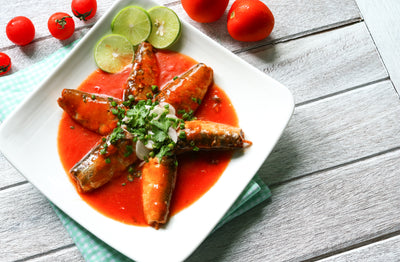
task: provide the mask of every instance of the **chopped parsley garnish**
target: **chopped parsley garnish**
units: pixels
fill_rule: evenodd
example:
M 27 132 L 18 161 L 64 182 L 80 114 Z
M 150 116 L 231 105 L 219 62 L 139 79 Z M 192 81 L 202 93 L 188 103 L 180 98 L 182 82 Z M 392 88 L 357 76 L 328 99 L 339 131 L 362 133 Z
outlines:
M 116 128 L 114 129 L 109 138 L 110 144 L 115 144 L 120 139 L 126 139 L 126 131 L 130 133 L 132 136 L 133 141 L 143 143 L 147 148 L 151 148 L 148 157 L 156 157 L 160 159 L 164 156 L 171 155 L 175 147 L 175 143 L 170 136 L 171 128 L 176 131 L 183 121 L 179 119 L 170 116 L 169 105 L 160 106 L 158 102 L 153 102 L 151 99 L 138 101 L 138 103 L 125 111 L 122 106 L 114 107 L 110 110 L 113 114 L 118 116 L 119 121 Z M 133 153 L 134 149 L 127 146 L 124 156 L 128 157 Z
M 160 161 L 163 156 L 168 156 L 172 155 L 176 145 L 176 139 L 186 139 L 186 134 L 184 130 L 185 126 L 184 121 L 195 119 L 193 110 L 186 111 L 184 110 L 179 110 L 178 113 L 182 118 L 177 118 L 174 114 L 170 114 L 175 110 L 168 104 L 161 104 L 157 101 L 152 101 L 149 93 L 149 99 L 145 100 L 136 101 L 132 95 L 128 95 L 128 99 L 120 104 L 111 98 L 108 98 L 111 106 L 111 113 L 115 115 L 119 120 L 116 127 L 110 135 L 107 140 L 103 139 L 105 143 L 99 153 L 106 156 L 108 145 L 115 145 L 120 139 L 131 139 L 136 143 L 143 143 L 139 147 L 145 148 L 136 152 L 139 158 L 148 161 L 147 159 L 157 157 Z M 135 145 L 125 145 L 124 157 L 128 157 L 135 153 Z M 197 103 L 201 103 L 201 99 L 193 98 L 192 100 Z M 153 92 L 158 90 L 158 86 L 152 86 Z M 194 152 L 200 149 L 194 145 L 192 145 Z M 106 163 L 110 161 L 105 158 Z
M 152 92 L 154 93 L 158 93 L 159 91 L 159 87 L 156 85 L 152 85 L 151 88 L 152 88 Z
M 196 103 L 200 105 L 201 103 L 201 99 L 200 98 L 192 97 L 191 100 Z
M 186 111 L 182 109 L 183 110 L 178 110 L 178 114 L 180 114 L 181 115 L 183 120 L 188 121 L 196 119 L 196 117 L 194 117 L 194 112 L 193 110 L 189 110 L 187 113 Z

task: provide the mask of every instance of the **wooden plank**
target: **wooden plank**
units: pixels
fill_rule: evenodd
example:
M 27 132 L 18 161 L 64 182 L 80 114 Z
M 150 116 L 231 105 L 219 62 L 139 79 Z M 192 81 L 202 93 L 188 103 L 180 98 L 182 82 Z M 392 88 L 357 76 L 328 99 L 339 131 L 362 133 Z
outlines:
M 227 14 L 230 7 L 234 1 L 231 1 L 223 17 L 213 23 L 204 24 L 198 23 L 190 19 L 181 6 L 180 2 L 177 2 L 173 5 L 168 5 L 178 14 L 180 18 L 188 22 L 230 50 L 237 52 L 264 45 L 268 43 L 284 41 L 306 35 L 314 32 L 336 27 L 345 24 L 356 22 L 361 20 L 358 8 L 354 1 L 331 0 L 304 0 L 300 1 L 292 0 L 287 1 L 273 0 L 262 0 L 270 9 L 274 15 L 275 19 L 275 26 L 273 31 L 267 39 L 256 42 L 245 43 L 237 41 L 231 38 L 226 28 Z
M 205 33 L 231 50 L 242 50 L 257 46 L 264 45 L 272 41 L 280 41 L 317 31 L 324 30 L 344 24 L 360 20 L 360 15 L 357 7 L 354 1 L 327 0 L 299 1 L 292 1 L 283 3 L 277 0 L 270 1 L 269 5 L 276 16 L 276 27 L 272 35 L 264 41 L 253 43 L 243 43 L 233 40 L 226 31 L 226 16 L 215 23 L 205 24 L 197 23 L 191 20 L 184 11 L 179 1 L 163 0 L 159 4 L 166 4 L 177 12 L 181 19 L 187 21 Z M 35 5 L 29 5 L 30 8 L 26 8 L 26 1 L 16 0 L 13 4 L 5 5 L 2 10 L 2 16 L 0 16 L 0 31 L 4 32 L 7 23 L 15 14 L 14 10 L 22 10 L 18 15 L 24 15 L 31 18 L 36 27 L 36 39 L 33 43 L 23 47 L 18 47 L 14 45 L 7 39 L 5 34 L 0 34 L 0 51 L 5 52 L 13 59 L 13 73 L 41 60 L 62 46 L 68 44 L 85 32 L 104 14 L 113 3 L 114 1 L 98 0 L 98 10 L 96 16 L 87 22 L 82 22 L 75 19 L 76 23 L 77 31 L 71 39 L 61 41 L 57 40 L 50 36 L 47 27 L 47 19 L 54 12 L 49 10 L 70 12 L 70 2 L 66 1 L 59 2 L 57 1 L 49 2 L 46 0 L 35 1 Z
M 366 160 L 358 162 L 329 171 L 309 176 L 272 188 L 273 197 L 268 203 L 262 204 L 224 226 L 206 240 L 188 261 L 297 261 L 314 258 L 324 254 L 329 253 L 400 230 L 400 194 L 398 194 L 400 186 L 399 172 L 400 166 L 400 150 Z
M 291 1 L 284 1 L 275 0 L 265 1 L 275 15 L 276 25 L 273 35 L 273 39 L 281 38 L 288 35 L 292 35 L 317 28 L 328 27 L 348 21 L 359 20 L 360 16 L 357 6 L 354 0 L 350 1 L 333 0 Z M 5 27 L 9 20 L 15 16 L 15 10 L 22 10 L 17 14 L 29 17 L 35 25 L 36 31 L 36 38 L 39 39 L 48 36 L 47 21 L 51 14 L 58 11 L 71 13 L 70 1 L 54 1 L 40 0 L 36 1 L 34 5 L 30 4 L 28 9 L 26 1 L 20 0 L 16 0 L 11 4 L 4 5 L 2 9 L 2 16 L 0 19 L 0 31 L 5 32 Z M 179 1 L 161 0 L 159 4 L 166 4 L 176 10 L 182 19 L 189 21 L 197 27 L 217 36 L 224 32 L 223 36 L 219 36 L 218 39 L 225 39 L 229 42 L 231 46 L 242 46 L 231 39 L 226 31 L 226 15 L 217 22 L 208 24 L 202 24 L 192 21 L 184 11 Z M 86 22 L 79 21 L 75 19 L 77 28 L 93 24 L 107 11 L 114 1 L 98 0 L 98 10 L 94 18 Z M 3 33 L 0 37 L 0 49 L 12 44 Z M 233 2 L 232 0 L 227 9 L 226 13 Z
M 397 44 L 400 42 L 400 33 L 398 29 L 400 24 L 398 16 L 400 12 L 400 1 L 358 0 L 357 3 L 361 11 L 366 23 L 385 64 L 394 85 L 398 92 L 400 91 L 400 73 L 398 69 L 400 66 L 400 51 Z
M 1 257 L 11 261 L 21 259 L 69 245 L 73 243 L 71 239 L 54 212 L 47 199 L 36 190 L 32 185 L 29 183 L 0 191 L 0 235 Z
M 88 32 L 89 28 L 84 28 L 76 31 L 72 37 L 64 42 L 60 42 L 60 41 L 56 39 L 51 37 L 42 39 L 32 45 L 20 48 L 19 47 L 8 49 L 4 51 L 12 60 L 12 68 L 8 74 L 12 74 L 29 67 L 39 62 L 53 53 L 62 47 L 67 45 L 71 43 L 81 37 Z M 1 84 L 1 78 L 0 81 Z
M 386 81 L 357 89 L 335 96 L 296 108 L 293 116 L 276 147 L 258 172 L 268 184 L 278 183 L 308 174 L 331 168 L 385 151 L 395 148 L 400 146 L 400 128 L 398 124 L 400 111 L 400 102 L 390 81 Z
M 324 259 L 320 260 L 322 262 L 341 262 L 339 261 L 354 262 L 360 261 L 367 262 L 393 261 L 398 261 L 400 257 L 400 236 L 396 236 L 391 238 L 381 241 L 346 252 Z
M 34 257 L 26 260 L 26 261 L 33 262 L 40 262 L 61 261 L 67 261 L 80 262 L 84 262 L 84 260 L 80 252 L 77 248 L 76 246 L 73 246 L 68 248 L 64 248 L 58 251 L 50 251 L 50 254 L 40 255 Z
M 20 182 L 26 181 L 26 179 L 9 163 L 1 152 L 0 153 L 0 167 L 1 173 L 0 186 L 0 190 L 7 187 Z
M 294 96 L 297 104 L 323 97 L 350 89 L 379 79 L 383 79 L 388 77 L 387 73 L 382 63 L 367 29 L 363 23 L 360 23 L 335 30 L 302 38 L 297 40 L 287 42 L 275 45 L 271 45 L 238 55 L 262 71 L 284 84 L 290 89 Z
M 47 27 L 47 21 L 52 14 L 56 12 L 65 12 L 72 15 L 71 6 L 71 1 L 59 1 L 37 0 L 34 4 L 21 0 L 15 0 L 10 4 L 2 5 L 2 14 L 0 18 L 0 31 L 5 32 L 6 25 L 14 16 L 25 16 L 32 20 L 35 27 L 35 39 L 33 44 L 21 48 L 16 46 L 17 49 L 21 49 L 22 52 L 31 51 L 35 51 L 40 45 L 39 41 L 44 38 L 52 38 Z M 74 19 L 76 29 L 91 26 L 107 11 L 114 1 L 101 0 L 97 0 L 98 8 L 95 17 L 85 22 L 78 19 Z M 0 36 L 0 50 L 15 46 L 12 42 L 8 40 L 6 34 L 2 33 Z M 71 40 L 66 40 L 62 41 L 58 41 L 62 44 L 65 44 L 71 42 Z

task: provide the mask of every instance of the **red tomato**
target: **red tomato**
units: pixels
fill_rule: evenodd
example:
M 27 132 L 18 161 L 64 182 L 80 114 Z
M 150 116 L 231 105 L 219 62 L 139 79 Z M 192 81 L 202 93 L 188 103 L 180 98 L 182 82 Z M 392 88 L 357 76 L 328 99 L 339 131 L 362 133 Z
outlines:
M 226 8 L 230 0 L 181 0 L 181 4 L 188 15 L 194 20 L 201 23 L 208 23 L 213 22 L 219 19 L 223 15 Z
M 60 40 L 64 40 L 69 38 L 70 37 L 71 37 L 74 32 L 75 28 L 75 24 L 71 16 L 66 13 L 60 12 L 56 12 L 58 13 L 55 13 L 51 16 L 50 17 L 48 21 L 48 28 L 53 37 L 54 37 Z
M 0 53 L 0 76 L 6 74 L 11 68 L 11 61 L 10 57 L 6 54 L 4 53 Z
M 238 0 L 233 3 L 230 9 L 228 15 L 227 28 L 230 35 L 236 40 L 249 42 L 252 41 L 258 41 L 263 39 L 269 36 L 273 29 L 274 25 L 274 17 L 272 13 L 268 7 L 262 2 L 258 0 Z
M 72 11 L 75 16 L 81 20 L 86 21 L 92 18 L 96 14 L 97 8 L 97 1 L 95 0 L 72 0 L 71 7 Z
M 6 32 L 8 39 L 14 43 L 14 44 L 22 46 L 29 44 L 34 38 L 35 34 L 35 29 L 33 24 L 29 18 L 23 16 L 19 16 L 10 20 L 6 27 Z

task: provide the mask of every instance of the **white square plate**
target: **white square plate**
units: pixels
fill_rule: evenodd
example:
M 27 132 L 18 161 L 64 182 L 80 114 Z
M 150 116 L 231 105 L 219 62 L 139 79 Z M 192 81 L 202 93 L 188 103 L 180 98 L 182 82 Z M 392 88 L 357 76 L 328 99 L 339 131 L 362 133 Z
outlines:
M 193 205 L 171 218 L 165 229 L 155 230 L 149 227 L 138 227 L 124 224 L 108 218 L 94 210 L 81 199 L 70 182 L 60 162 L 57 149 L 57 137 L 58 127 L 62 112 L 56 101 L 64 88 L 76 88 L 96 67 L 93 57 L 93 48 L 100 37 L 110 32 L 111 20 L 119 10 L 128 5 L 138 5 L 147 9 L 158 4 L 152 1 L 140 0 L 120 0 L 114 5 L 78 44 L 69 55 L 41 85 L 0 127 L 0 149 L 12 164 L 51 201 L 77 222 L 108 244 L 127 256 L 138 261 L 181 261 L 188 257 L 206 237 L 223 216 L 258 170 L 276 143 L 291 116 L 294 106 L 293 98 L 287 88 L 245 62 L 188 24 L 183 21 L 182 36 L 174 49 L 212 67 L 215 74 L 214 80 L 227 93 L 236 109 L 240 125 L 253 145 L 241 155 L 233 158 L 223 175 L 211 189 Z

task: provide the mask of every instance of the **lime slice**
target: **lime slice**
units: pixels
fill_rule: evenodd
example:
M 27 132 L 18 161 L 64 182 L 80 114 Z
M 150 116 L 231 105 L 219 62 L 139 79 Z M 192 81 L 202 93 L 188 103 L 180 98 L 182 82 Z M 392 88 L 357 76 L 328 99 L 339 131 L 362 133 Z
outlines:
M 179 38 L 181 30 L 181 25 L 180 21 L 178 17 L 173 10 L 163 6 L 158 6 L 151 8 L 148 12 L 151 18 L 152 24 L 152 31 L 148 39 L 149 42 L 155 47 L 161 49 L 166 48 L 172 45 Z
M 142 42 L 146 40 L 149 36 L 151 32 L 151 22 L 150 17 L 146 10 L 140 7 L 134 6 L 128 6 L 120 11 L 114 18 L 111 24 L 111 28 L 113 33 L 122 35 L 126 36 L 133 45 L 137 45 Z
M 99 40 L 95 47 L 94 54 L 95 61 L 98 67 L 104 71 L 111 73 L 117 73 L 123 69 L 132 62 L 134 55 L 134 50 L 132 45 L 130 41 L 125 37 L 121 35 L 115 34 L 110 34 L 105 36 Z

